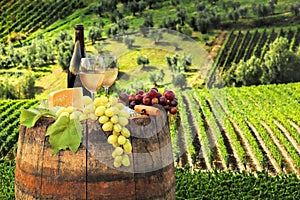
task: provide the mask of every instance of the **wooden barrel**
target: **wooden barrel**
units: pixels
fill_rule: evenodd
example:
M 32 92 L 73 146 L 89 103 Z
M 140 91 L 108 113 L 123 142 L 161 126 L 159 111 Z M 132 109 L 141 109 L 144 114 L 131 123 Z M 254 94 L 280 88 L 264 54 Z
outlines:
M 159 116 L 150 116 L 150 119 L 130 119 L 128 127 L 132 135 L 130 139 L 133 147 L 133 153 L 130 155 L 131 165 L 127 167 L 114 168 L 111 155 L 113 148 L 107 141 L 107 135 L 102 130 L 99 124 L 91 121 L 87 121 L 83 123 L 84 130 L 82 143 L 76 154 L 68 150 L 64 151 L 60 151 L 57 155 L 52 156 L 52 149 L 45 134 L 47 127 L 53 123 L 53 119 L 47 118 L 41 118 L 32 129 L 21 126 L 20 130 L 16 162 L 15 181 L 15 193 L 16 199 L 24 200 L 37 199 L 137 199 L 175 199 L 175 187 L 174 166 L 171 142 L 167 118 L 164 113 Z

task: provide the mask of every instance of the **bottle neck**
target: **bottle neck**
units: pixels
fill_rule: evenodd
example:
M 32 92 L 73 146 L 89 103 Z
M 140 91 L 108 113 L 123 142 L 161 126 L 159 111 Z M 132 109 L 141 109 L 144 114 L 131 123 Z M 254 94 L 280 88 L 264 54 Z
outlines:
M 75 29 L 75 44 L 77 40 L 78 42 L 79 40 L 80 44 L 81 56 L 84 57 L 86 57 L 85 52 L 84 36 L 84 31 L 83 26 L 79 28 L 77 26 Z

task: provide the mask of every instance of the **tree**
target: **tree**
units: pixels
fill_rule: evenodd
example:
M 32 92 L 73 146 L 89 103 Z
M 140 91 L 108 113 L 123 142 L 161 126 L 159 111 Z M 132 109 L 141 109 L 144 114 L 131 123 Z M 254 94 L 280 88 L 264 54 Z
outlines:
M 135 13 L 139 11 L 139 3 L 134 0 L 129 2 L 128 3 L 128 9 L 133 13 L 133 17 L 134 16 L 137 14 Z
M 206 34 L 208 31 L 210 27 L 210 21 L 207 19 L 198 18 L 197 21 L 197 28 L 202 34 Z
M 174 30 L 176 30 L 176 28 L 177 20 L 175 19 L 173 19 L 169 16 L 168 16 L 164 18 L 162 24 L 159 26 L 162 28 L 166 28 Z
M 238 10 L 240 8 L 241 4 L 241 3 L 237 1 L 238 2 L 232 2 L 231 7 L 232 5 L 233 10 Z
M 185 55 L 181 56 L 177 54 L 176 54 L 172 56 L 166 56 L 166 59 L 168 67 L 172 72 L 177 73 L 185 72 L 187 70 L 187 66 L 191 66 L 192 62 L 192 60 L 191 56 L 187 56 Z
M 240 16 L 244 18 L 245 17 L 247 16 L 248 12 L 248 8 L 246 7 L 242 8 L 239 8 L 238 13 L 239 11 Z
M 249 86 L 250 85 L 256 85 L 260 84 L 260 78 L 262 74 L 262 63 L 260 59 L 255 57 L 256 56 L 252 56 L 250 59 L 245 62 L 246 61 L 242 60 L 239 62 L 235 71 L 236 81 L 238 84 L 239 86 L 239 82 L 243 85 Z
M 153 29 L 155 30 L 150 30 L 150 38 L 152 38 L 154 42 L 154 44 L 157 44 L 162 38 L 163 40 L 163 35 L 162 30 L 158 29 L 159 30 Z
M 292 13 L 296 16 L 298 16 L 298 15 L 300 11 L 300 4 L 296 4 L 298 5 L 291 5 L 290 9 Z
M 22 88 L 23 98 L 27 99 L 31 99 L 35 97 L 35 79 L 34 75 L 31 71 L 27 71 L 24 75 L 24 79 L 22 84 Z
M 143 68 L 150 63 L 149 58 L 145 55 L 139 55 L 137 58 L 137 63 L 138 65 L 142 65 Z
M 104 15 L 104 13 L 111 13 L 117 9 L 117 6 L 118 0 L 101 0 L 97 6 L 96 9 L 95 8 L 97 14 L 101 17 L 105 16 Z
M 109 27 L 106 31 L 106 35 L 109 37 L 115 37 L 115 36 L 118 32 L 119 28 L 118 30 L 118 26 L 114 25 L 116 26 L 113 26 Z
M 184 89 L 187 85 L 187 83 L 185 75 L 180 73 L 181 74 L 177 74 L 173 76 L 173 83 L 175 87 L 181 87 L 179 88 Z
M 89 32 L 88 33 L 88 38 L 92 41 L 92 45 L 95 44 L 96 41 L 101 39 L 102 35 L 101 33 L 101 29 L 100 28 L 93 26 L 95 27 L 90 28 Z
M 299 57 L 293 52 L 289 50 L 289 43 L 287 39 L 282 37 L 278 37 L 270 46 L 269 51 L 267 51 L 264 57 L 265 69 L 263 72 L 262 76 L 261 81 L 266 84 L 269 83 L 285 83 L 291 81 L 296 81 L 300 80 Z
M 229 12 L 228 16 L 229 14 L 229 19 L 235 21 L 233 22 L 237 22 L 239 19 L 239 11 L 235 11 L 233 12 Z
M 149 14 L 144 14 L 144 21 L 141 27 L 153 27 L 154 26 L 153 15 L 152 13 L 147 13 Z
M 199 12 L 205 10 L 206 6 L 205 6 L 204 2 L 195 2 L 195 6 L 197 11 Z
M 146 9 L 147 5 L 145 1 L 142 0 L 138 2 L 138 10 L 140 13 L 141 15 L 145 9 Z
M 148 6 L 149 4 L 149 9 L 153 9 L 153 5 L 155 4 L 157 0 L 147 0 Z
M 233 63 L 231 67 L 227 72 L 225 78 L 225 83 L 227 86 L 234 85 L 240 86 L 241 85 L 254 85 L 263 84 L 284 83 L 291 82 L 300 81 L 300 69 L 299 65 L 300 61 L 300 49 L 298 53 L 295 53 L 289 49 L 289 44 L 287 38 L 279 37 L 272 43 L 270 45 L 269 49 L 266 53 L 262 59 L 252 56 L 249 60 L 245 61 L 241 61 L 237 64 Z
M 125 34 L 125 31 L 129 29 L 129 24 L 127 20 L 128 19 L 121 19 L 123 20 L 119 20 L 117 23 L 118 29 L 122 31 L 123 34 Z
M 257 12 L 255 12 L 257 16 L 261 17 L 265 18 L 264 17 L 268 16 L 271 12 L 271 10 L 268 5 L 260 4 L 259 4 L 255 6 L 255 11 Z
M 155 73 L 151 73 L 149 76 L 149 79 L 151 83 L 154 83 L 152 84 L 156 87 L 158 87 L 158 82 L 163 82 L 165 74 L 163 70 L 164 69 L 161 69 L 159 74 Z
M 187 9 L 183 8 L 178 7 L 177 10 L 177 14 L 176 12 L 178 20 L 180 25 L 183 26 L 185 23 L 187 16 L 186 10 Z
M 135 39 L 133 38 L 131 38 L 127 36 L 126 35 L 123 39 L 123 41 L 127 47 L 128 48 L 130 49 L 133 45 L 133 44 L 135 41 Z
M 177 24 L 176 29 L 178 31 L 184 34 L 185 35 L 190 37 L 191 36 L 192 36 L 193 29 L 187 24 L 183 25 L 183 26 L 179 24 Z

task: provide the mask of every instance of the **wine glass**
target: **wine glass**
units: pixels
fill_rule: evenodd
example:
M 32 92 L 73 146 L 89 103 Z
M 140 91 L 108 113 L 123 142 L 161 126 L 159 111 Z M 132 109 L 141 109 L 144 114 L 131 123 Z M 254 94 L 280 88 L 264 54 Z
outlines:
M 104 74 L 104 78 L 102 84 L 103 88 L 104 86 L 106 97 L 108 94 L 108 90 L 110 86 L 114 83 L 118 75 L 118 64 L 116 56 L 112 55 L 109 55 L 105 56 L 101 56 L 103 62 L 105 67 Z
M 97 91 L 101 86 L 104 79 L 104 75 L 105 67 L 102 62 L 101 62 L 99 57 L 96 57 L 92 58 L 81 58 L 80 68 L 79 73 L 80 79 L 83 85 L 91 94 L 92 101 L 93 99 L 94 101 L 95 94 L 96 96 Z

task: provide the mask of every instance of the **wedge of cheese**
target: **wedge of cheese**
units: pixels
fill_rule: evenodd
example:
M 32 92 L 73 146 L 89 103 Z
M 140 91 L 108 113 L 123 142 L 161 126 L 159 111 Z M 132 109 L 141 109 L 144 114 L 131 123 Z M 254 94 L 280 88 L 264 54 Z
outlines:
M 58 90 L 49 94 L 48 100 L 49 108 L 57 106 L 61 106 L 65 107 L 72 106 L 76 108 L 82 109 L 83 108 L 83 104 L 82 100 L 83 96 L 83 91 L 81 87 L 76 87 L 78 88 L 71 88 Z

